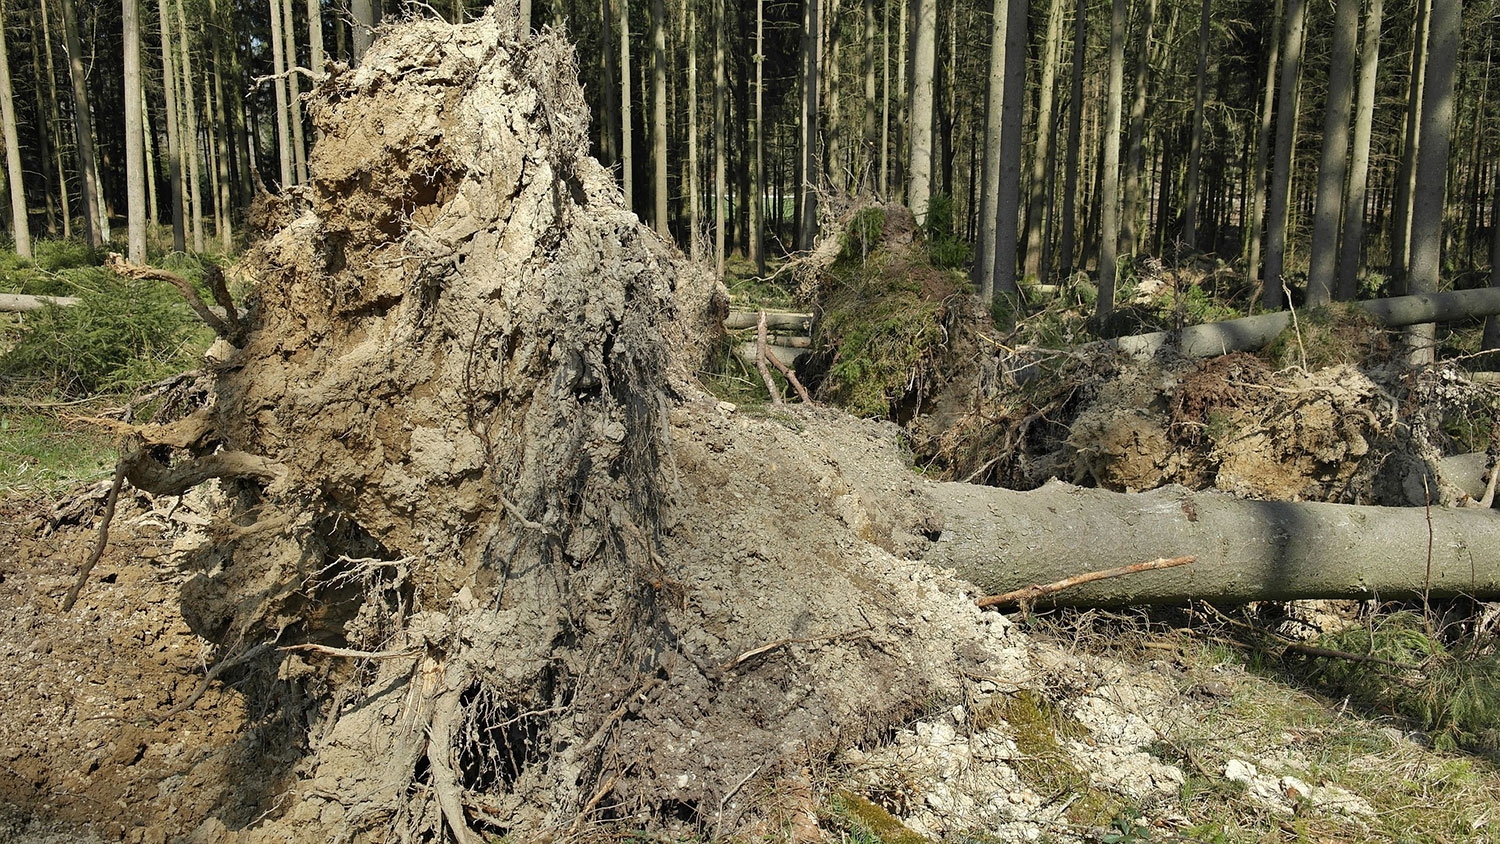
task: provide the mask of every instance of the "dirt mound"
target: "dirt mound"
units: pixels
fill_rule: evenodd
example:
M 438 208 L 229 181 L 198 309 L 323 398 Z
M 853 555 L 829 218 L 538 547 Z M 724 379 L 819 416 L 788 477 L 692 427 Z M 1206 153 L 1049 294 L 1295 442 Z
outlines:
M 166 496 L 218 477 L 224 488 L 200 543 L 182 550 L 182 615 L 213 646 L 214 677 L 235 677 L 251 720 L 242 740 L 283 762 L 252 802 L 234 788 L 204 790 L 204 804 L 161 821 L 202 840 L 384 840 L 579 831 L 599 821 L 624 820 L 634 829 L 676 825 L 724 834 L 776 820 L 756 794 L 849 743 L 875 737 L 930 700 L 957 695 L 963 667 L 983 661 L 984 626 L 970 603 L 912 614 L 935 578 L 897 556 L 921 547 L 926 527 L 890 428 L 810 413 L 753 421 L 700 394 L 687 376 L 712 340 L 723 290 L 637 222 L 605 170 L 586 155 L 586 119 L 570 49 L 556 35 L 521 36 L 512 8 L 464 26 L 423 20 L 388 31 L 355 69 L 334 72 L 309 107 L 321 133 L 300 214 L 261 246 L 251 268 L 258 281 L 241 346 L 218 367 L 212 401 L 178 423 L 142 427 L 124 447 L 131 483 Z

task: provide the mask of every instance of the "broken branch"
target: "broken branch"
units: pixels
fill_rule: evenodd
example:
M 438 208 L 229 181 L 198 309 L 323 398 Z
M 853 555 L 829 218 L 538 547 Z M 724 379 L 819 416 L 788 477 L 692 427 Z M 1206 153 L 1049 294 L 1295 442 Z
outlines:
M 141 280 L 167 281 L 178 290 L 192 310 L 220 337 L 233 344 L 238 344 L 238 315 L 234 315 L 234 327 L 205 304 L 190 281 L 181 275 L 152 267 L 130 263 L 118 253 L 110 253 L 105 266 L 123 277 Z
M 62 606 L 62 612 L 69 612 L 75 604 L 91 572 L 102 556 L 107 546 L 109 530 L 126 473 L 126 462 L 122 459 L 117 465 L 106 500 L 105 507 L 91 554 L 82 567 L 77 578 L 64 599 Z
M 1194 563 L 1198 557 L 1191 555 L 1172 558 L 1165 558 L 1076 575 L 1048 584 L 1030 586 L 998 595 L 985 597 L 977 600 L 976 605 L 982 609 L 1011 603 L 1028 604 L 1039 598 L 1076 586 L 1105 579 Z
M 765 312 L 761 310 L 757 327 L 757 344 L 756 365 L 765 383 L 773 405 L 780 405 L 784 403 L 782 396 L 769 371 L 767 364 L 769 353 L 767 346 L 767 324 Z

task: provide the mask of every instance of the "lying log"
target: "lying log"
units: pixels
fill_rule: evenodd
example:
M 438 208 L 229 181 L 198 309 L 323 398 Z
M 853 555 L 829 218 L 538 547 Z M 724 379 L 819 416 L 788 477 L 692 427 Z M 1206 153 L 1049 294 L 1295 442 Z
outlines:
M 811 327 L 812 313 L 798 313 L 766 311 L 767 328 L 773 332 L 780 331 L 790 331 L 805 335 Z M 732 330 L 757 328 L 761 311 L 747 310 L 731 310 L 724 322 L 724 328 Z
M 47 296 L 37 296 L 18 294 L 0 293 L 0 312 L 26 313 L 40 310 L 49 305 L 64 307 L 75 305 L 79 301 L 77 297 Z
M 1114 348 L 1138 358 L 1148 358 L 1167 345 L 1175 346 L 1181 355 L 1192 358 L 1210 357 L 1240 351 L 1253 351 L 1269 344 L 1292 324 L 1292 312 L 1282 311 L 1237 319 L 1191 326 L 1176 332 L 1156 332 L 1119 338 L 1108 342 Z M 1500 314 L 1500 289 L 1487 288 L 1377 299 L 1352 303 L 1382 326 L 1392 328 L 1432 322 L 1445 322 Z
M 1459 508 L 1395 508 L 1318 503 L 1245 501 L 1226 494 L 1169 487 L 1143 493 L 1117 493 L 1055 482 L 1026 493 L 959 483 L 933 484 L 928 495 L 945 520 L 941 535 L 927 553 L 928 563 L 953 569 L 991 595 L 1075 574 L 1162 557 L 1196 555 L 1196 564 L 1085 584 L 1045 600 L 1080 606 L 1168 603 L 1199 599 L 1228 603 L 1315 598 L 1393 598 L 1472 596 L 1490 599 L 1500 597 L 1500 515 L 1491 510 Z
M 768 341 L 767 348 L 782 362 L 790 365 L 809 351 L 810 343 L 806 346 L 784 344 L 781 338 L 770 337 Z M 758 345 L 754 339 L 740 344 L 736 347 L 736 351 L 740 358 L 752 366 L 756 364 Z

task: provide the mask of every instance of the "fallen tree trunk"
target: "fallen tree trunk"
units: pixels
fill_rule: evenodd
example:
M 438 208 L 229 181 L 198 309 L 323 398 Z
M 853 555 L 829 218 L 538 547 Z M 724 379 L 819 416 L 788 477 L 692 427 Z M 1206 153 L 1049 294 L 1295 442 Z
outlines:
M 49 305 L 64 307 L 75 305 L 79 301 L 77 297 L 37 296 L 18 294 L 0 293 L 0 312 L 24 313 L 40 310 Z
M 1500 598 L 1500 515 L 1484 509 L 1394 508 L 1317 503 L 1248 501 L 1224 494 L 1169 487 L 1143 493 L 1117 493 L 1054 482 L 1030 493 L 958 483 L 933 484 L 928 495 L 945 518 L 943 532 L 926 557 L 929 563 L 953 569 L 991 595 L 1083 572 L 1177 555 L 1196 555 L 1197 564 L 1082 585 L 1058 595 L 1055 602 L 1083 606 L 1184 602 L 1195 598 L 1227 603 L 1314 598 L 1381 598 L 1470 596 Z
M 1119 338 L 1108 342 L 1115 348 L 1137 358 L 1149 358 L 1165 346 L 1174 345 L 1182 356 L 1193 358 L 1211 357 L 1241 351 L 1253 351 L 1269 344 L 1292 324 L 1292 312 L 1282 311 L 1220 322 L 1191 326 L 1176 332 L 1156 332 Z M 1352 303 L 1383 326 L 1392 328 L 1432 322 L 1442 322 L 1500 314 L 1500 289 L 1485 288 L 1378 299 Z

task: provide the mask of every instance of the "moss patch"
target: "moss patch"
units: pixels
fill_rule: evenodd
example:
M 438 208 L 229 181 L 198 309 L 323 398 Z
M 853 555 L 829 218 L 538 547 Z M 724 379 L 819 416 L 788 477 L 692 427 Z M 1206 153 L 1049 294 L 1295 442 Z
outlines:
M 840 790 L 830 799 L 830 806 L 836 821 L 853 833 L 850 838 L 857 841 L 862 840 L 871 844 L 925 844 L 926 838 L 905 826 L 901 821 L 884 808 L 865 797 L 847 790 Z

